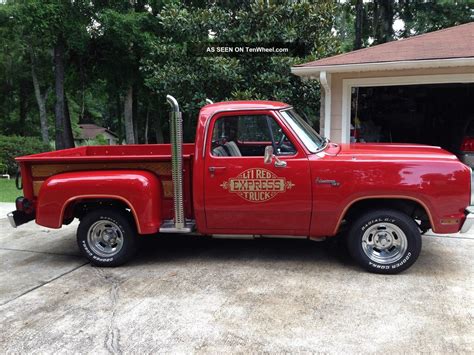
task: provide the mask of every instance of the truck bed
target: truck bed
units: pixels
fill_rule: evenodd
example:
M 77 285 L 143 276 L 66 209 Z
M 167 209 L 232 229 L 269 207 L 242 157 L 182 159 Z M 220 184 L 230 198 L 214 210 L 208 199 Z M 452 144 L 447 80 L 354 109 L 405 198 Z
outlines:
M 106 146 L 87 146 L 43 153 L 20 157 L 16 159 L 20 166 L 23 179 L 25 197 L 31 201 L 35 201 L 45 180 L 54 175 L 65 172 L 93 170 L 108 170 L 135 169 L 151 171 L 159 177 L 162 183 L 163 193 L 163 217 L 172 216 L 173 206 L 172 202 L 173 196 L 173 189 L 171 167 L 171 144 L 154 144 L 152 145 L 128 145 Z M 184 192 L 186 217 L 192 217 L 192 195 L 191 191 L 192 175 L 192 157 L 194 153 L 194 144 L 183 144 Z
M 55 162 L 86 162 L 109 161 L 127 161 L 131 160 L 138 161 L 171 160 L 171 144 L 150 144 L 148 145 L 124 145 L 102 146 L 88 146 L 48 152 L 25 156 L 16 158 L 16 162 L 32 162 L 41 164 Z M 183 159 L 189 159 L 194 153 L 194 143 L 190 144 L 183 144 Z

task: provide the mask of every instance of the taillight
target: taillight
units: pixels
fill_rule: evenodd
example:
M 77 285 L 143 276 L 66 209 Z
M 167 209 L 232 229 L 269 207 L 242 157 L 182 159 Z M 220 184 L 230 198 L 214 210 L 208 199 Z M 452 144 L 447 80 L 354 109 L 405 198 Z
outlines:
M 474 150 L 474 137 L 464 137 L 463 141 L 462 142 L 460 150 L 466 152 L 473 152 Z

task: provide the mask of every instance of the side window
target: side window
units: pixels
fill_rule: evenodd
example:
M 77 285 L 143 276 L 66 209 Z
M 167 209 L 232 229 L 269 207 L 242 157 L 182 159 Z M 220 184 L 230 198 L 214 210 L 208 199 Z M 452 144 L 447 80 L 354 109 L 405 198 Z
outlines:
M 226 157 L 224 156 L 263 156 L 265 147 L 269 145 L 274 145 L 276 155 L 292 155 L 297 152 L 293 145 L 286 137 L 283 131 L 276 121 L 271 116 L 263 115 L 246 115 L 244 116 L 225 116 L 216 120 L 213 128 L 211 154 L 214 156 Z

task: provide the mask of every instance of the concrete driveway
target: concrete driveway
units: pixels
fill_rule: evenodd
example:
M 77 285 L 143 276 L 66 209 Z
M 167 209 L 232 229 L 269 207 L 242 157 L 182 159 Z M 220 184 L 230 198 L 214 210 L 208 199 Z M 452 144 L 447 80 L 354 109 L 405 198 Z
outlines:
M 144 239 L 141 254 L 128 266 L 112 269 L 93 268 L 79 255 L 75 240 L 76 223 L 61 230 L 49 230 L 30 223 L 15 230 L 10 228 L 6 219 L 0 219 L 0 352 L 74 352 L 91 353 L 148 352 L 287 352 L 437 352 L 474 353 L 474 240 L 472 235 L 459 237 L 425 236 L 422 254 L 414 266 L 402 275 L 386 276 L 366 273 L 354 265 L 332 244 L 298 240 L 211 240 L 203 238 L 180 236 Z

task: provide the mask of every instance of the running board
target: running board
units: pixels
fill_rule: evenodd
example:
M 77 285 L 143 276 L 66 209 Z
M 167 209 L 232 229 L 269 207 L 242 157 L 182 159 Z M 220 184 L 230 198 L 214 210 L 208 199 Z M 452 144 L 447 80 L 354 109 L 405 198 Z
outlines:
M 195 227 L 195 220 L 187 220 L 189 219 L 185 220 L 185 226 L 182 228 L 176 228 L 175 225 L 174 220 L 165 220 L 162 224 L 159 230 L 160 233 L 190 233 L 194 231 Z

